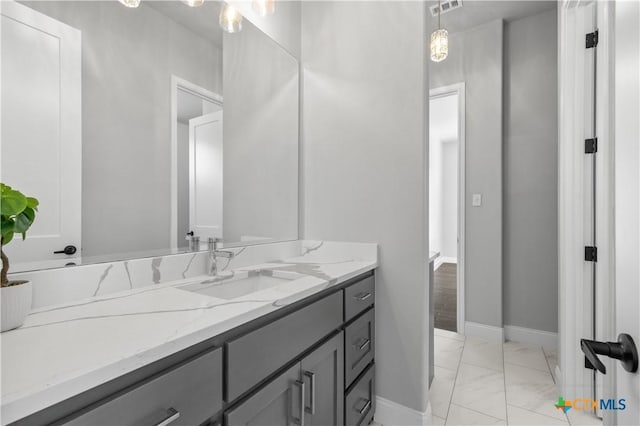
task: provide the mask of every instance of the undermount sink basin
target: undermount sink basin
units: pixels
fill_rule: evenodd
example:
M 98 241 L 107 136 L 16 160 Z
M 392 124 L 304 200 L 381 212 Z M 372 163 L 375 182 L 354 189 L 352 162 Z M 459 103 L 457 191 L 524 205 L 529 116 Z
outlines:
M 252 271 L 250 272 L 240 272 L 228 277 L 213 277 L 210 279 L 180 286 L 176 288 L 221 299 L 230 300 L 268 289 L 298 278 L 301 276 L 295 273 L 278 271 Z

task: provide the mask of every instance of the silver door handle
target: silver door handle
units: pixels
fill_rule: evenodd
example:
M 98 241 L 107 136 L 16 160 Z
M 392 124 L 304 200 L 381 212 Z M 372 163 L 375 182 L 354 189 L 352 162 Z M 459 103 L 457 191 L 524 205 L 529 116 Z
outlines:
M 315 415 L 316 407 L 316 403 L 315 398 L 316 400 L 315 387 L 315 376 L 314 372 L 306 371 L 307 370 L 303 371 L 303 375 L 309 378 L 310 382 L 310 388 L 309 392 L 310 396 L 310 404 L 309 411 L 311 415 Z
M 157 422 L 156 426 L 166 426 L 176 420 L 180 417 L 180 412 L 175 409 L 171 407 L 171 408 L 167 409 L 166 417 L 158 423 Z
M 294 387 L 299 387 L 300 396 L 299 403 L 300 406 L 299 411 L 299 418 L 292 414 L 292 419 L 294 423 L 300 426 L 304 426 L 304 414 L 305 408 L 304 410 L 305 402 L 305 385 L 303 381 L 297 380 L 293 383 Z M 296 410 L 292 407 L 292 413 Z M 294 398 L 292 398 L 292 405 L 293 405 Z
M 370 339 L 365 339 L 365 341 L 359 346 L 359 350 L 363 350 L 368 346 L 369 346 L 371 342 Z
M 371 293 L 369 292 L 365 293 L 359 293 L 353 296 L 356 299 L 360 301 L 364 301 L 371 297 Z
M 359 413 L 362 414 L 368 410 L 370 408 L 371 404 L 371 400 L 367 400 L 366 404 L 359 410 Z

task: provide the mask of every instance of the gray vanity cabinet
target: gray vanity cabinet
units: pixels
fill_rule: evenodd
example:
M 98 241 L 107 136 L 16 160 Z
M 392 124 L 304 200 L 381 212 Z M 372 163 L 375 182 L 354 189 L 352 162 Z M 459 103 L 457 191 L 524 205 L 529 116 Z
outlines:
M 300 424 L 300 415 L 302 411 L 304 395 L 304 385 L 300 378 L 300 364 L 298 363 L 284 372 L 239 405 L 225 413 L 225 422 L 226 426 L 273 425 L 287 426 Z
M 12 426 L 55 424 L 103 426 L 150 425 L 200 425 L 249 426 L 364 426 L 370 423 L 375 411 L 374 389 L 375 353 L 375 279 L 372 271 L 325 290 L 311 299 L 303 299 L 278 312 L 242 325 L 224 334 L 115 380 L 16 422 Z
M 86 408 L 78 416 L 60 423 L 67 425 L 90 426 L 165 425 L 177 426 L 197 425 L 209 420 L 223 409 L 222 389 L 223 385 L 222 366 L 222 349 L 218 348 L 195 358 L 123 391 L 113 397 Z
M 344 399 L 344 384 L 343 331 L 325 343 L 306 357 L 301 362 L 301 376 L 305 386 L 305 409 L 304 422 L 305 426 L 324 426 L 329 425 L 342 426 L 344 421 L 344 413 L 343 409 Z
M 225 415 L 226 426 L 271 425 L 288 425 L 325 426 L 329 425 L 342 426 L 344 417 L 343 404 L 344 400 L 343 387 L 343 336 L 341 332 L 323 344 L 235 407 L 227 411 Z

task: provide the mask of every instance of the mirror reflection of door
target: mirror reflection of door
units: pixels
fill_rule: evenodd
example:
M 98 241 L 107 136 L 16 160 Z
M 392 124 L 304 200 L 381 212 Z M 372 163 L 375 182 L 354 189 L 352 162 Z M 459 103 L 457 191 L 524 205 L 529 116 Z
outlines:
M 206 243 L 207 237 L 222 238 L 222 207 L 223 141 L 222 128 L 223 118 L 222 105 L 217 101 L 198 93 L 195 86 L 191 85 L 192 91 L 178 87 L 177 92 L 177 118 L 178 194 L 177 237 L 178 247 L 188 247 L 187 233 L 192 232 Z
M 82 177 L 81 112 L 81 32 L 57 20 L 15 2 L 1 2 L 1 123 L 1 181 L 26 195 L 37 198 L 40 203 L 36 218 L 24 241 L 18 236 L 3 249 L 11 260 L 11 271 L 15 272 L 48 266 L 62 266 L 81 254 L 81 181 Z M 64 253 L 65 246 L 73 246 L 77 249 L 71 254 Z
M 223 211 L 222 207 L 223 195 L 223 142 L 222 138 L 223 122 L 223 112 L 219 111 L 189 120 L 189 143 L 190 153 L 189 157 L 190 177 L 189 205 L 190 217 L 190 230 L 204 242 L 210 237 L 222 239 L 222 223 Z

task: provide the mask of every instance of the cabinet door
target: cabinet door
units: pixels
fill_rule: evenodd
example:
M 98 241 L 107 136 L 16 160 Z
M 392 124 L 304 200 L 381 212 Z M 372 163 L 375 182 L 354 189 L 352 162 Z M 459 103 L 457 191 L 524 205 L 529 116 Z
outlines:
M 341 426 L 344 422 L 343 400 L 344 390 L 344 354 L 343 331 L 335 336 L 302 360 L 301 365 L 301 373 L 306 392 L 305 397 L 305 426 L 325 426 L 330 425 Z
M 226 426 L 244 426 L 253 425 L 257 426 L 272 425 L 286 426 L 293 425 L 300 425 L 304 402 L 304 384 L 300 379 L 300 364 L 298 363 L 266 385 L 242 403 L 225 414 Z

